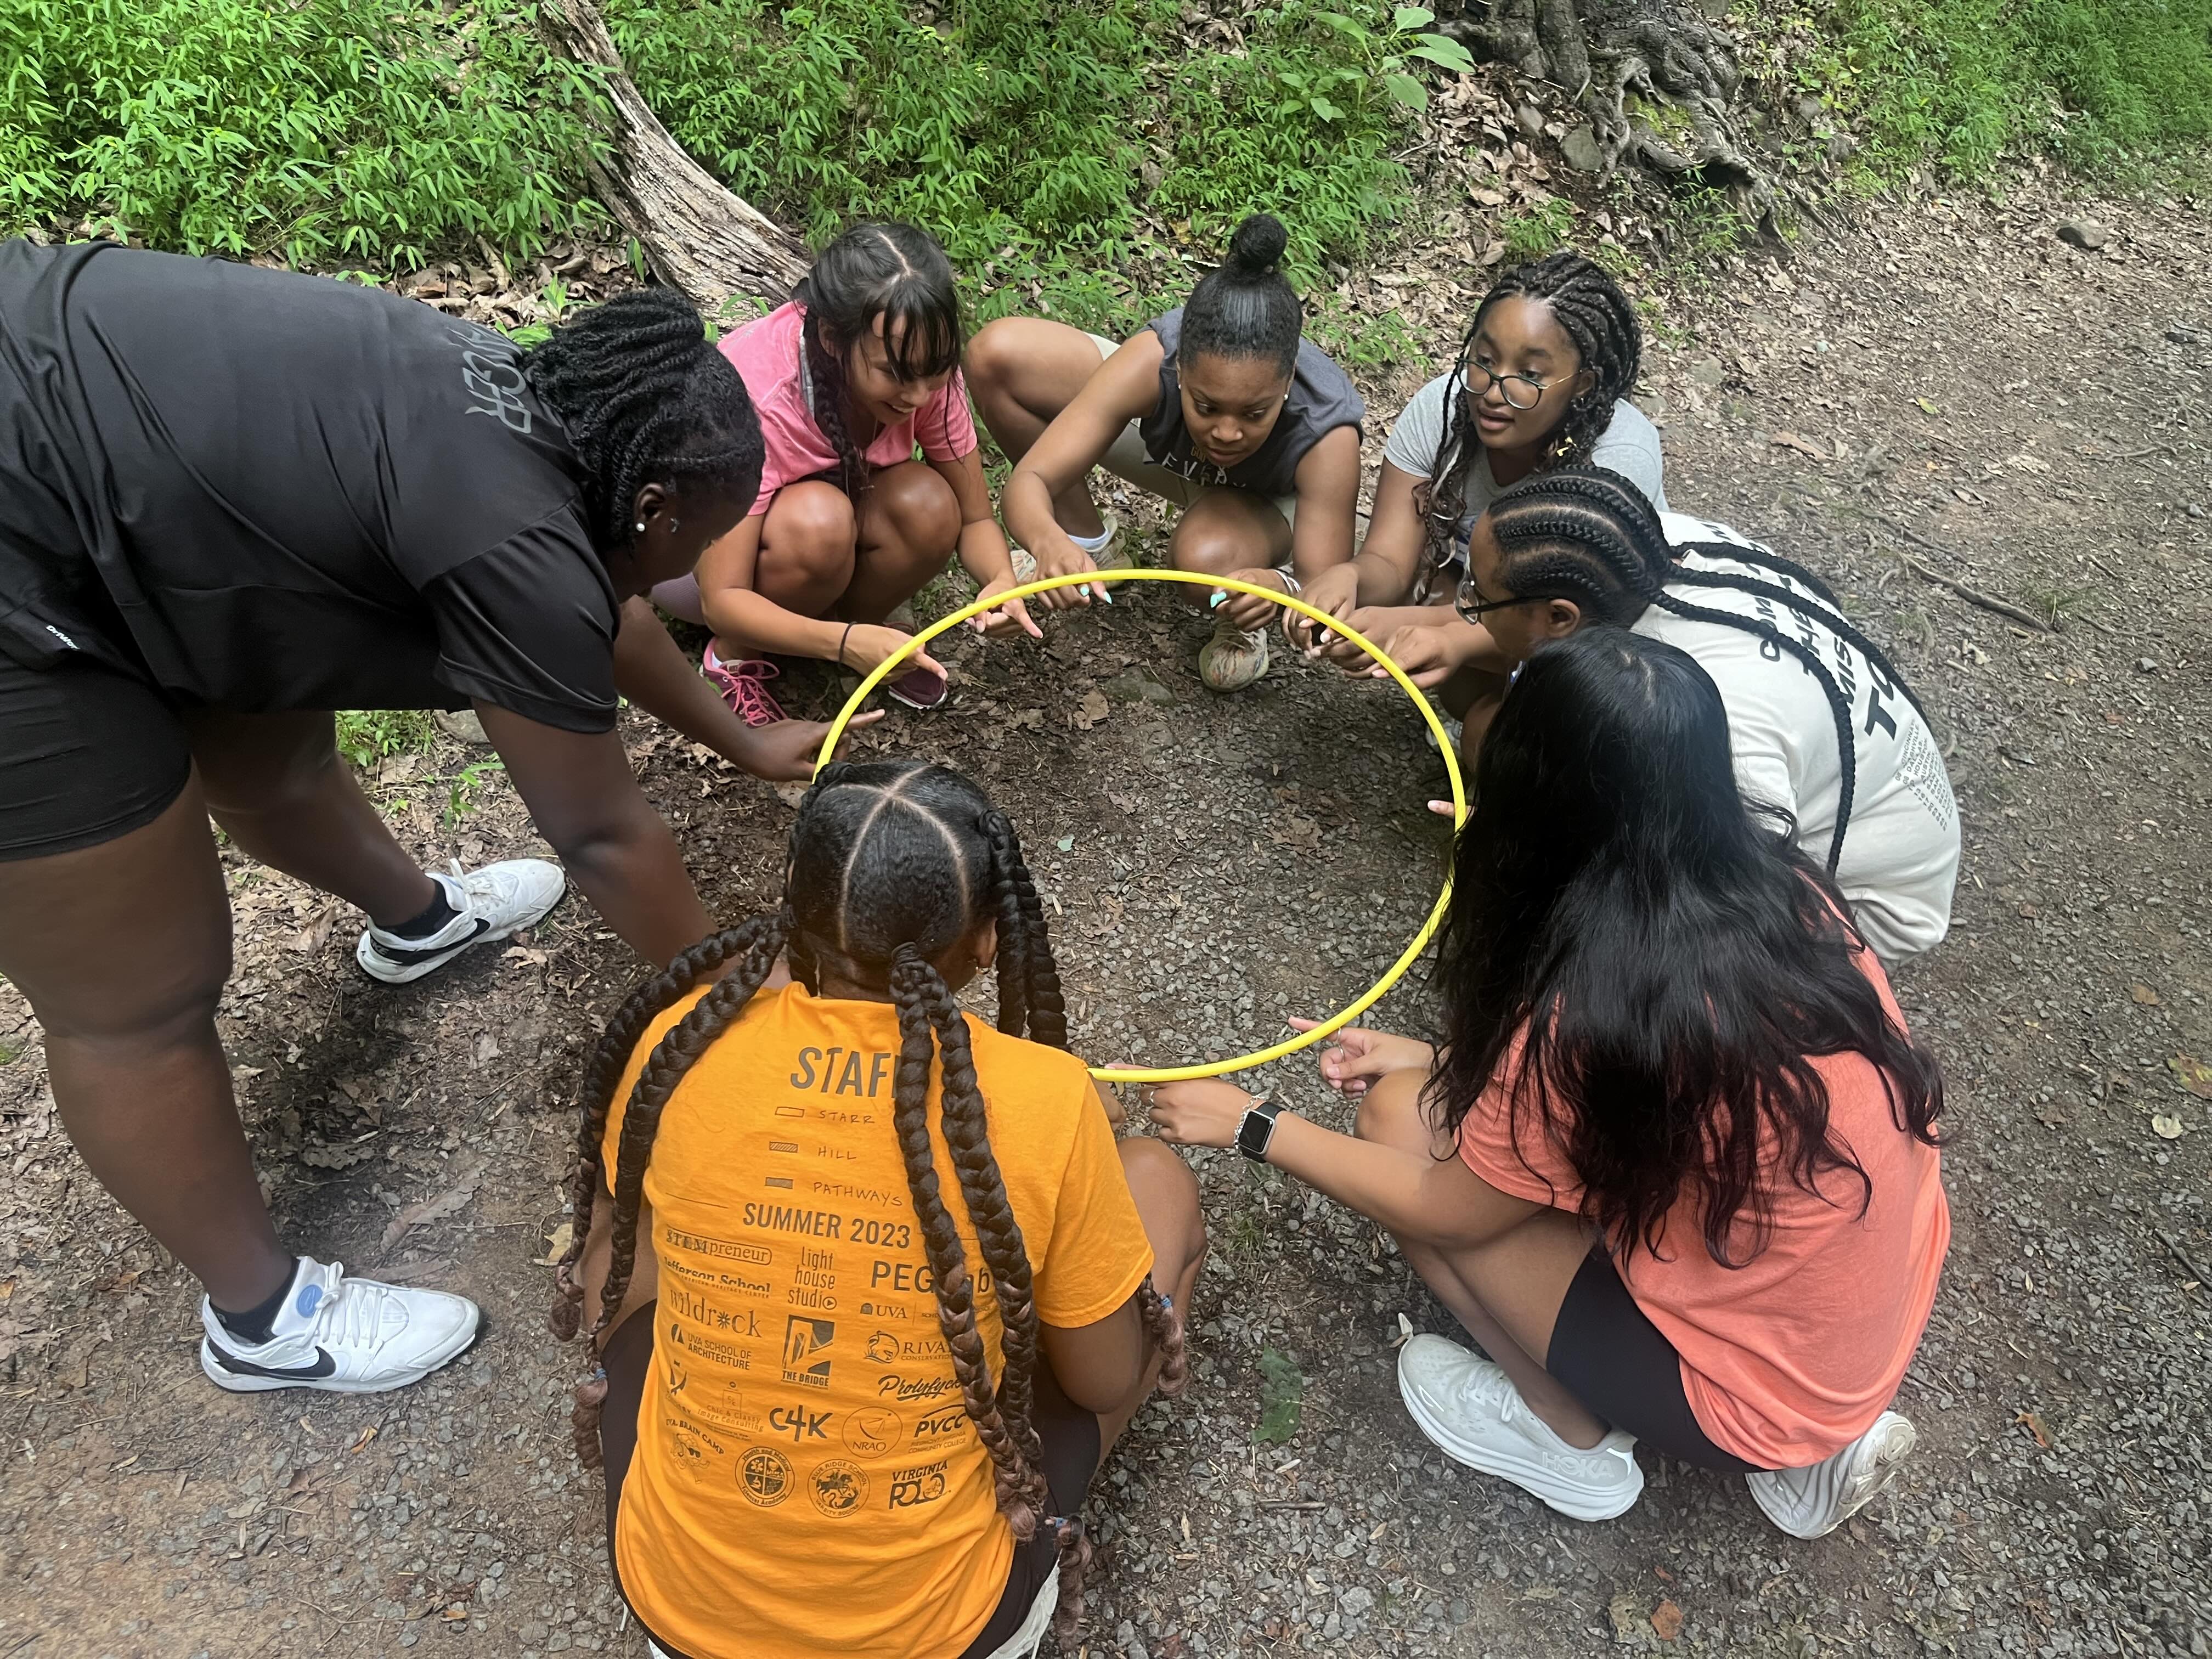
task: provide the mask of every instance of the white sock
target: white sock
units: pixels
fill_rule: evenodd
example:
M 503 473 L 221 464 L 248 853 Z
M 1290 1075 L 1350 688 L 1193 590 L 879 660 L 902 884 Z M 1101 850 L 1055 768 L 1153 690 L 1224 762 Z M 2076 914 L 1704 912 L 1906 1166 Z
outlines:
M 1070 539 L 1080 549 L 1087 554 L 1095 554 L 1103 550 L 1112 538 L 1113 533 L 1109 529 L 1092 538 L 1069 532 Z

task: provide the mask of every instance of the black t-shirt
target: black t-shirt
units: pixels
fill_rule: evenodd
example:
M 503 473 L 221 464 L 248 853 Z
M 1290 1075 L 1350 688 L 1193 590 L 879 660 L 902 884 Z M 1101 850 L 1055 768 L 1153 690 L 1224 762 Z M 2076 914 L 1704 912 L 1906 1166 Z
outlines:
M 1291 391 L 1267 440 L 1253 455 L 1224 470 L 1195 456 L 1183 415 L 1177 361 L 1183 310 L 1178 307 L 1148 325 L 1161 342 L 1164 355 L 1159 373 L 1160 394 L 1153 411 L 1139 422 L 1148 459 L 1200 484 L 1237 486 L 1276 498 L 1293 496 L 1297 468 L 1316 442 L 1340 426 L 1360 427 L 1364 403 L 1341 368 L 1308 340 L 1300 340 Z
M 95 244 L 51 248 L 0 242 L 0 650 L 34 668 L 88 658 L 144 678 L 179 702 L 250 712 L 347 708 L 459 708 L 477 698 L 568 731 L 610 731 L 617 705 L 611 650 L 620 609 L 582 518 L 575 458 L 561 426 L 523 382 L 511 342 L 405 298 L 333 280 Z

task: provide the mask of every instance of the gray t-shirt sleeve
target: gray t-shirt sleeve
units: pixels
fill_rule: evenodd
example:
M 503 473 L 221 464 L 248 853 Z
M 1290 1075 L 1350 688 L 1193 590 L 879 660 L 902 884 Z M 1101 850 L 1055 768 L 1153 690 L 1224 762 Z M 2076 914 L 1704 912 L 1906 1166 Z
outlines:
M 1626 400 L 1617 401 L 1610 422 L 1592 449 L 1592 464 L 1618 473 L 1637 485 L 1656 511 L 1667 512 L 1661 442 L 1657 429 L 1643 412 Z
M 1393 427 L 1385 445 L 1384 459 L 1401 471 L 1419 479 L 1431 476 L 1443 440 L 1447 410 L 1447 392 L 1449 375 L 1434 378 L 1414 394 Z

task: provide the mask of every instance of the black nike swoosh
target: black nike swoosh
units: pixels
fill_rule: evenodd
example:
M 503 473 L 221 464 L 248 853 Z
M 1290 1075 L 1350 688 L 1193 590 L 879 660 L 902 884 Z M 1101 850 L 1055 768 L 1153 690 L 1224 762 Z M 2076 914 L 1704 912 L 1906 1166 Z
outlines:
M 210 1347 L 219 1367 L 234 1375 L 254 1376 L 273 1379 L 307 1381 L 331 1376 L 337 1368 L 334 1358 L 318 1346 L 316 1361 L 311 1366 L 271 1369 L 232 1355 L 210 1341 Z
M 371 934 L 372 946 L 380 957 L 396 964 L 410 965 L 463 948 L 489 930 L 489 920 L 481 916 L 477 919 L 475 930 L 465 938 L 441 945 L 422 949 L 393 948 Z

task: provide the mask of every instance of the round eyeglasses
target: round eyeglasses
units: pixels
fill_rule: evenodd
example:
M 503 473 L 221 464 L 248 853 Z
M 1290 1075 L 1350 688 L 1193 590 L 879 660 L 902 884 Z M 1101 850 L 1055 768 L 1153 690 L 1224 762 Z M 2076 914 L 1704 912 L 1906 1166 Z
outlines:
M 1469 362 L 1464 374 L 1469 397 L 1480 399 L 1495 385 L 1508 406 L 1522 412 L 1535 408 L 1546 392 L 1559 384 L 1559 380 L 1539 380 L 1524 375 L 1499 374 L 1478 362 Z

